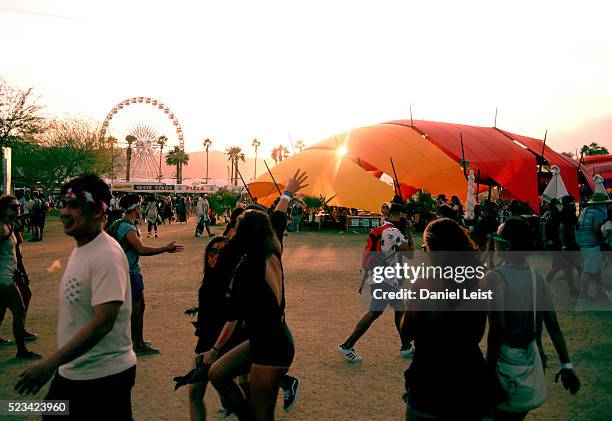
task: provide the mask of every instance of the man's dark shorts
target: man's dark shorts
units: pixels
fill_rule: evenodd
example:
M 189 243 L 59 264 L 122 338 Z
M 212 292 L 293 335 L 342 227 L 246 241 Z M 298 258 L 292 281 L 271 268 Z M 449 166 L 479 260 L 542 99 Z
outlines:
M 143 278 L 142 274 L 130 272 L 130 281 L 132 293 L 132 300 L 137 301 L 141 300 L 143 296 L 144 284 Z
M 110 376 L 89 380 L 72 380 L 62 377 L 57 371 L 52 381 L 45 400 L 69 400 L 69 416 L 63 416 L 59 419 L 88 420 L 86 419 L 132 420 L 131 390 L 135 383 L 136 371 L 136 364 L 134 366 L 122 372 Z M 43 420 L 49 419 L 49 416 L 43 416 Z

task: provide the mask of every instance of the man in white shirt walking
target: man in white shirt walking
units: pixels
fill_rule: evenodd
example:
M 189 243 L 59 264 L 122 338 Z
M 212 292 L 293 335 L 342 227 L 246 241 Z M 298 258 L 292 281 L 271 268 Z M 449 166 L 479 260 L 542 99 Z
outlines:
M 210 231 L 209 224 L 210 219 L 208 215 L 210 206 L 206 198 L 206 197 L 199 196 L 196 206 L 197 224 L 196 226 L 195 237 L 199 237 L 203 232 L 205 228 L 210 238 L 215 235 Z
M 132 420 L 131 391 L 135 381 L 136 363 L 130 333 L 131 291 L 128 281 L 128 261 L 120 245 L 102 229 L 103 218 L 111 198 L 109 186 L 96 175 L 85 175 L 72 180 L 63 186 L 61 193 L 65 201 L 60 214 L 65 234 L 74 238 L 77 244 L 70 257 L 60 285 L 58 329 L 58 351 L 23 372 L 15 388 L 21 394 L 36 393 L 55 375 L 45 400 L 69 400 L 69 414 L 77 419 L 90 418 Z

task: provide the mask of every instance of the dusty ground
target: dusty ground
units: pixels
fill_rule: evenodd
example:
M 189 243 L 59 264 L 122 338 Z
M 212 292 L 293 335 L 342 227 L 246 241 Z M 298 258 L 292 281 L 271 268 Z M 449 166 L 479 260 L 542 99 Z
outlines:
M 286 274 L 287 319 L 296 340 L 296 357 L 290 373 L 300 378 L 302 385 L 297 405 L 291 413 L 285 414 L 278 408 L 278 417 L 287 420 L 399 420 L 403 418 L 403 371 L 409 363 L 399 357 L 400 343 L 393 324 L 392 314 L 387 312 L 376 322 L 357 347 L 364 360 L 361 364 L 352 365 L 342 360 L 335 350 L 350 332 L 364 311 L 357 294 L 358 282 L 357 269 L 365 235 L 326 233 L 299 233 L 286 237 L 286 252 L 283 258 Z M 145 336 L 161 349 L 161 355 L 139 358 L 136 386 L 133 391 L 134 416 L 136 420 L 188 420 L 188 400 L 186 387 L 174 393 L 172 377 L 186 372 L 191 366 L 195 339 L 189 317 L 183 314 L 184 309 L 196 304 L 196 294 L 202 267 L 201 258 L 207 239 L 193 239 L 193 219 L 186 225 L 161 226 L 159 239 L 145 240 L 147 244 L 160 245 L 175 239 L 185 246 L 185 252 L 178 255 L 167 254 L 142 259 L 146 288 Z M 546 372 L 551 395 L 544 406 L 530 414 L 529 419 L 590 420 L 609 419 L 612 408 L 612 312 L 560 314 L 560 319 L 574 364 L 583 383 L 579 396 L 572 397 L 553 381 L 558 362 L 549 339 L 545 335 L 545 346 L 551 357 L 552 369 Z M 39 340 L 30 344 L 30 349 L 48 356 L 56 347 L 57 296 L 62 270 L 50 274 L 46 269 L 58 258 L 64 268 L 74 242 L 63 235 L 56 219 L 50 221 L 45 241 L 40 243 L 26 243 L 23 249 L 32 282 L 33 297 L 27 327 L 40 335 Z M 0 399 L 14 399 L 17 395 L 12 391 L 16 377 L 28 364 L 14 360 L 15 347 L 0 348 Z M 219 403 L 215 390 L 209 389 L 206 399 L 211 419 L 223 419 L 216 411 Z M 10 336 L 10 314 L 0 328 L 0 336 Z M 608 289 L 612 288 L 612 280 L 607 279 Z M 38 397 L 44 397 L 45 387 Z

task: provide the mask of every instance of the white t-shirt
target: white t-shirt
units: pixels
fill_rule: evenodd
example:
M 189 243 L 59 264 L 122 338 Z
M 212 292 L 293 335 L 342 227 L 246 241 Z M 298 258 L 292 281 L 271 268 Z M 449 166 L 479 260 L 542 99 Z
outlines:
M 119 243 L 106 233 L 102 231 L 96 238 L 85 245 L 74 249 L 69 260 L 60 285 L 58 332 L 58 348 L 62 347 L 67 343 L 92 319 L 94 306 L 113 301 L 123 302 L 114 324 L 113 329 L 92 348 L 82 355 L 59 368 L 60 375 L 71 380 L 89 380 L 108 376 L 125 371 L 136 364 L 136 357 L 132 348 L 130 325 L 131 305 L 131 291 L 129 280 L 127 259 Z
M 385 266 L 393 267 L 400 262 L 400 257 L 397 248 L 407 241 L 404 236 L 398 228 L 393 227 L 391 223 L 385 221 L 385 224 L 390 224 L 392 228 L 388 228 L 383 231 L 380 237 L 380 256 L 385 263 Z M 397 286 L 402 280 L 395 277 L 389 278 L 385 277 L 384 282 L 393 286 Z M 368 281 L 369 284 L 376 284 L 371 276 Z

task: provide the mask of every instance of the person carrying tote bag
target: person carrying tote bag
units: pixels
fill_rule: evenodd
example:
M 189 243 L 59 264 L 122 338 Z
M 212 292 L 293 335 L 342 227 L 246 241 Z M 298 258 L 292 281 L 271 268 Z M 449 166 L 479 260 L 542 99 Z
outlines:
M 532 249 L 532 233 L 527 223 L 517 219 L 511 219 L 500 226 L 496 235 L 493 236 L 496 256 L 503 260 L 503 264 L 498 268 L 487 273 L 485 280 L 488 289 L 494 292 L 489 315 L 489 331 L 487 341 L 487 360 L 488 378 L 491 385 L 493 414 L 493 420 L 523 420 L 530 410 L 541 406 L 546 399 L 547 393 L 544 372 L 547 363 L 541 359 L 540 340 L 543 325 L 545 325 L 561 361 L 561 369 L 554 378 L 557 383 L 560 378 L 563 385 L 572 394 L 578 393 L 580 382 L 574 371 L 568 355 L 566 344 L 557 319 L 551 292 L 541 276 L 528 265 L 525 251 Z
M 496 407 L 498 410 L 516 413 L 526 412 L 542 405 L 548 396 L 542 361 L 536 339 L 538 335 L 536 328 L 537 324 L 537 304 L 536 275 L 533 268 L 529 268 L 531 276 L 533 303 L 533 339 L 526 349 L 502 345 L 497 362 L 497 375 L 500 386 L 506 392 L 507 400 Z

